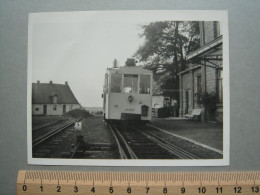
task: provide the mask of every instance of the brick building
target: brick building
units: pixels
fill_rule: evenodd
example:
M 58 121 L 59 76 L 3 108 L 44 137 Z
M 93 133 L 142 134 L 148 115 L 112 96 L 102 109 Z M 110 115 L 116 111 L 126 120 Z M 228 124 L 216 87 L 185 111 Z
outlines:
M 179 113 L 182 118 L 187 114 L 191 114 L 193 109 L 201 109 L 201 120 L 214 120 L 219 122 L 223 122 L 223 106 L 222 71 L 223 63 L 222 55 L 223 51 L 222 47 L 223 43 L 222 32 L 220 27 L 220 23 L 215 21 L 204 21 L 200 23 L 200 47 L 191 53 L 187 54 L 186 59 L 188 61 L 189 67 L 185 70 L 179 73 L 180 89 L 180 106 Z M 211 110 L 205 108 L 203 101 L 206 97 L 216 105 L 211 106 Z
M 40 83 L 38 80 L 37 83 L 33 83 L 32 86 L 32 115 L 61 115 L 64 113 L 74 109 L 81 108 L 81 107 L 70 88 L 67 81 L 66 83 L 65 81 L 65 85 L 59 84 L 55 84 L 51 81 L 48 83 Z

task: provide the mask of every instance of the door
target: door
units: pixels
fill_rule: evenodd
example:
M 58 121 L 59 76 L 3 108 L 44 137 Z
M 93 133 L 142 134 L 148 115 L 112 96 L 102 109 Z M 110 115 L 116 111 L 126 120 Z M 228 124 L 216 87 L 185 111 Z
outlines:
M 63 105 L 63 115 L 66 111 L 66 105 Z
M 188 114 L 189 108 L 189 92 L 187 89 L 185 92 L 185 101 L 186 103 L 185 106 L 186 104 L 185 109 L 185 114 Z
M 47 105 L 43 105 L 43 114 L 46 115 L 47 115 Z

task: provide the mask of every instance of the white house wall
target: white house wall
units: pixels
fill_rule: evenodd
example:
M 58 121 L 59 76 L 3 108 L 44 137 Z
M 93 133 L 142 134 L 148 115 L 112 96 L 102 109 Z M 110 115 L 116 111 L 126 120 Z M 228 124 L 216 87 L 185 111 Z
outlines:
M 162 108 L 164 105 L 164 97 L 162 96 L 153 96 L 152 99 L 152 108 Z
M 43 115 L 44 113 L 43 109 L 45 105 L 47 106 L 47 111 L 46 115 L 62 115 L 63 113 L 63 105 L 66 105 L 66 112 L 68 112 L 68 111 L 80 108 L 80 106 L 79 104 L 34 104 L 32 106 L 32 115 Z M 56 105 L 56 110 L 53 110 L 53 109 L 55 105 Z M 38 111 L 36 110 L 38 107 Z

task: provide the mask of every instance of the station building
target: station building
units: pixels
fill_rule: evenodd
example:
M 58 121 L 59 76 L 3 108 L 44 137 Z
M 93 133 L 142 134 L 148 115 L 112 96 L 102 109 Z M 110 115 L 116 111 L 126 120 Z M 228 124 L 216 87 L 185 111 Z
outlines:
M 171 103 L 170 97 L 166 97 L 162 95 L 158 94 L 154 94 L 152 97 L 152 108 L 157 108 L 168 107 L 172 104 Z
M 179 113 L 180 117 L 185 117 L 185 115 L 190 115 L 194 109 L 201 110 L 201 120 L 210 120 L 219 122 L 223 122 L 223 97 L 222 78 L 223 66 L 222 62 L 223 50 L 222 46 L 223 44 L 222 32 L 221 27 L 219 22 L 215 21 L 200 21 L 200 47 L 194 51 L 191 52 L 186 55 L 186 59 L 188 62 L 188 68 L 178 74 L 180 83 L 180 102 Z M 208 105 L 211 109 L 205 109 L 205 101 L 212 102 L 210 103 L 216 105 Z
M 61 115 L 71 110 L 81 108 L 81 106 L 78 102 L 76 98 L 70 88 L 67 81 L 64 86 L 64 84 L 55 84 L 51 81 L 48 83 L 40 83 L 40 81 L 37 81 L 37 83 L 33 83 L 32 86 L 32 115 Z

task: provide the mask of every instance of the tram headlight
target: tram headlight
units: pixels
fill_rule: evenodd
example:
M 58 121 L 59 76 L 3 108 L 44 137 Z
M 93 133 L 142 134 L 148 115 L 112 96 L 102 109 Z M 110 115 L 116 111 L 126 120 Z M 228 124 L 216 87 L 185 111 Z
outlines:
M 128 98 L 128 101 L 131 103 L 134 99 L 134 98 L 131 94 Z

